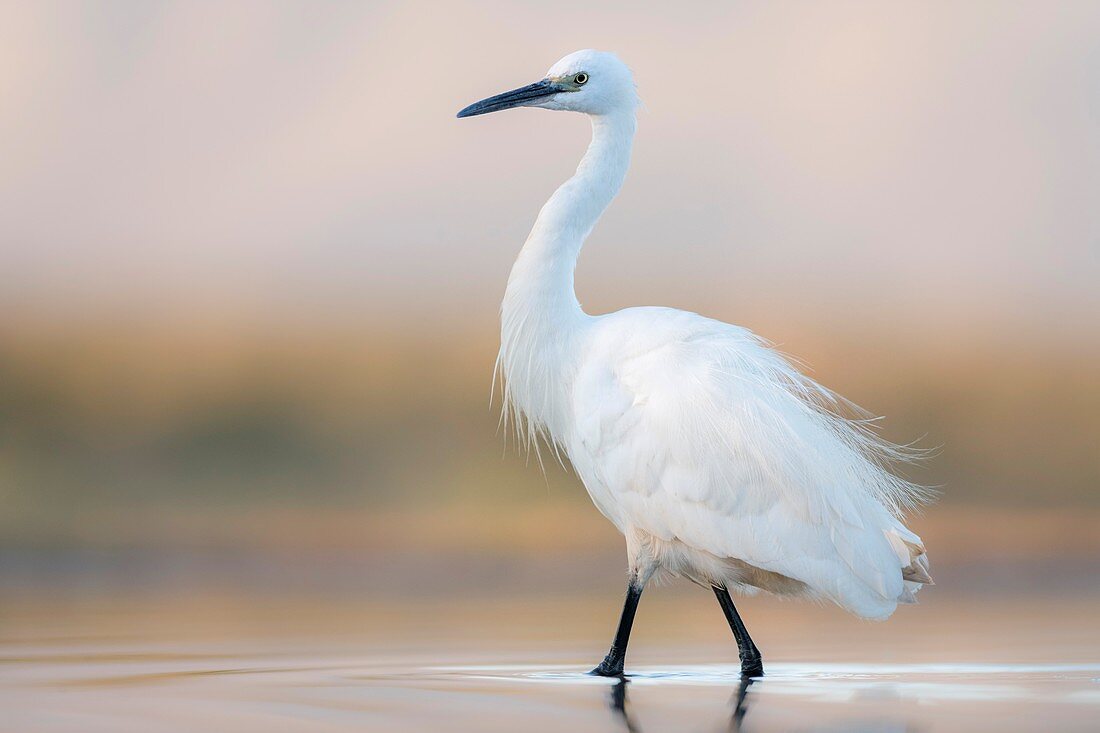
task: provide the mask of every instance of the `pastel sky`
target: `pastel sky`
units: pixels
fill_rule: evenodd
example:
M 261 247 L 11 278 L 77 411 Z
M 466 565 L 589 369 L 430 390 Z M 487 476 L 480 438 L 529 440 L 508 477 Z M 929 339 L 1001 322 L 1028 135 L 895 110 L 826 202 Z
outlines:
M 839 309 L 858 319 L 1016 321 L 1100 328 L 1100 2 L 631 3 L 581 2 L 29 2 L 0 4 L 0 304 L 10 314 L 249 312 L 322 318 L 346 315 L 433 328 L 493 317 L 512 260 L 544 198 L 571 172 L 587 141 L 587 123 L 578 116 L 529 109 L 458 121 L 453 113 L 475 99 L 538 79 L 555 59 L 580 47 L 614 50 L 634 69 L 643 103 L 631 178 L 584 251 L 577 280 L 581 301 L 597 311 L 633 304 L 669 304 L 735 319 L 737 311 Z

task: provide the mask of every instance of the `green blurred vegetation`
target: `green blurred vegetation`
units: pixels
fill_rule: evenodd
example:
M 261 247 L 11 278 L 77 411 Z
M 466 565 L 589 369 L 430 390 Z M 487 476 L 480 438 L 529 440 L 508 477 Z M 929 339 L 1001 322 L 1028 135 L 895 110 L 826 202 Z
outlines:
M 506 448 L 488 399 L 495 346 L 493 334 L 453 334 L 446 339 L 387 335 L 370 327 L 256 329 L 136 327 L 31 328 L 25 325 L 0 333 L 0 527 L 5 543 L 55 543 L 107 541 L 128 518 L 154 524 L 180 513 L 193 517 L 243 516 L 275 507 L 300 512 L 389 512 L 425 508 L 494 518 L 506 507 L 588 502 L 576 480 L 555 464 L 548 464 L 545 476 L 527 459 Z M 813 376 L 886 418 L 883 429 L 890 439 L 943 448 L 909 477 L 942 488 L 944 505 L 1094 506 L 1100 503 L 1100 379 L 1100 356 L 1087 350 L 1021 350 L 1011 343 L 899 338 L 895 334 L 796 332 L 777 324 L 762 333 L 783 335 L 784 349 L 814 366 Z

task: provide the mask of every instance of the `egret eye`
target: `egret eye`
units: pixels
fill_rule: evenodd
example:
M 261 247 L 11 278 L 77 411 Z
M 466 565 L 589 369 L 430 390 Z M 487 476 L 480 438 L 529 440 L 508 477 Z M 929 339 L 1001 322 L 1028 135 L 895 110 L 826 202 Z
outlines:
M 574 82 L 578 85 L 583 85 L 588 81 L 589 77 L 587 73 L 582 72 L 578 74 L 574 77 Z

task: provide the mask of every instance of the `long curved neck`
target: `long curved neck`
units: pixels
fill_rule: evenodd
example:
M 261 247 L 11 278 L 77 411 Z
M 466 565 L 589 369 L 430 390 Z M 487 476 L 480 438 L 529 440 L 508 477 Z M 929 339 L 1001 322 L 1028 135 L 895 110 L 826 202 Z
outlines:
M 571 371 L 570 348 L 585 318 L 574 292 L 574 268 L 583 242 L 621 187 L 627 171 L 636 124 L 633 110 L 591 118 L 593 138 L 573 177 L 559 187 L 543 207 L 511 272 L 501 311 L 501 346 L 497 364 L 505 376 L 504 393 L 506 408 L 530 446 L 536 433 L 544 434 L 561 443 L 570 410 L 567 386 Z
M 540 308 L 547 315 L 567 316 L 572 311 L 580 312 L 574 289 L 574 269 L 583 243 L 602 214 L 621 188 L 628 169 L 636 123 L 633 109 L 591 118 L 592 140 L 574 175 L 558 188 L 542 208 L 510 275 L 504 308 L 525 304 Z

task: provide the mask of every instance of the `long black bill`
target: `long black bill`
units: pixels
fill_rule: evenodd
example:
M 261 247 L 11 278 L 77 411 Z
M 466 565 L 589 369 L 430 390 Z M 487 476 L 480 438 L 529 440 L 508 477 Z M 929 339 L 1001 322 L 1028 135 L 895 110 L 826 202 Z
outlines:
M 525 105 L 561 92 L 563 89 L 547 78 L 538 82 L 484 99 L 468 106 L 457 113 L 457 118 L 462 118 L 479 115 Z

